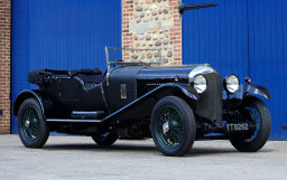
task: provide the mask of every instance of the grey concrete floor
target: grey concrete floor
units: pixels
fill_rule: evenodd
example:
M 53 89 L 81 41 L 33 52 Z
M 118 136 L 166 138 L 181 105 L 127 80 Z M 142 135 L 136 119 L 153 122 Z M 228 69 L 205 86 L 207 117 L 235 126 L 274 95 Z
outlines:
M 16 180 L 37 179 L 42 180 L 51 179 L 55 180 L 60 179 L 78 180 L 85 179 L 190 179 L 274 179 L 287 179 L 287 142 L 281 141 L 269 141 L 261 151 L 254 153 L 242 153 L 238 152 L 232 147 L 228 141 L 196 141 L 190 153 L 183 157 L 166 157 L 158 152 L 152 140 L 143 140 L 139 141 L 125 140 L 119 140 L 112 146 L 105 149 L 94 144 L 90 137 L 78 136 L 51 136 L 45 146 L 41 149 L 29 149 L 24 147 L 21 143 L 17 135 L 0 135 L 0 180 Z

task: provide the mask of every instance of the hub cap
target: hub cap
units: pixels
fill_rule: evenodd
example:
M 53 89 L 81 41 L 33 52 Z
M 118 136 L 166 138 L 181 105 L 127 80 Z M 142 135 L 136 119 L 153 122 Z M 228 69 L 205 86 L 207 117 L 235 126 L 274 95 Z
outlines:
M 175 149 L 181 145 L 183 145 L 182 144 L 184 140 L 184 130 L 183 119 L 181 115 L 178 110 L 174 107 L 169 105 L 164 105 L 160 110 L 157 116 L 157 137 L 163 146 L 168 149 Z
M 169 122 L 165 122 L 162 127 L 162 129 L 165 136 L 169 130 Z
M 33 107 L 29 106 L 23 110 L 23 113 L 20 120 L 20 132 L 25 140 L 30 142 L 36 140 L 40 133 L 40 120 L 39 116 L 37 112 Z
M 25 120 L 24 124 L 26 128 L 28 128 L 30 124 L 30 122 L 27 118 L 27 120 Z

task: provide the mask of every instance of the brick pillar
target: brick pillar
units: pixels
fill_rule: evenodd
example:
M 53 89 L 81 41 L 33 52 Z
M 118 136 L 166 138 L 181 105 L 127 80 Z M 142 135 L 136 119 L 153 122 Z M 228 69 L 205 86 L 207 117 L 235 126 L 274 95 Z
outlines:
M 178 8 L 182 0 L 122 0 L 122 47 L 146 49 L 161 49 L 162 63 L 168 65 L 177 65 L 182 63 L 182 57 L 181 53 L 182 49 L 181 33 L 182 33 L 181 17 Z M 149 62 L 159 62 L 159 57 L 157 51 L 131 52 L 123 51 L 123 60 L 139 60 Z
M 182 64 L 182 21 L 181 16 L 179 12 L 178 8 L 181 3 L 181 0 L 169 0 L 169 8 L 173 13 L 173 28 L 170 29 L 170 40 L 173 41 L 173 60 L 171 63 L 171 64 L 178 65 Z
M 0 0 L 0 109 L 3 113 L 0 117 L 0 133 L 10 133 L 10 47 L 11 13 L 11 1 L 9 0 Z

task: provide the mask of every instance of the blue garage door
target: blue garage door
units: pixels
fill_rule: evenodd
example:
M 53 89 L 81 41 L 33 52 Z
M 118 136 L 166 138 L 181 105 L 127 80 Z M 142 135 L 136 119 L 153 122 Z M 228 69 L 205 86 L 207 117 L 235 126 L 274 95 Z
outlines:
M 287 121 L 286 109 L 287 105 L 287 69 L 287 21 L 287 1 L 283 0 L 217 0 L 218 6 L 210 8 L 190 11 L 185 11 L 183 15 L 183 64 L 200 63 L 209 63 L 220 73 L 224 76 L 232 72 L 238 74 L 241 81 L 250 74 L 254 82 L 265 86 L 270 90 L 272 97 L 271 102 L 265 101 L 270 108 L 272 119 L 272 126 L 271 139 L 282 139 L 287 140 L 287 133 L 286 129 Z M 215 1 L 205 0 L 183 0 L 184 4 L 210 3 Z
M 27 82 L 27 75 L 28 71 L 43 68 L 65 69 L 88 68 L 100 67 L 103 71 L 105 67 L 104 45 L 121 47 L 121 0 L 53 0 L 14 0 L 12 3 L 12 83 L 12 102 L 14 102 L 17 94 L 24 89 L 29 88 L 36 88 Z M 16 117 L 12 116 L 12 133 L 17 133 Z

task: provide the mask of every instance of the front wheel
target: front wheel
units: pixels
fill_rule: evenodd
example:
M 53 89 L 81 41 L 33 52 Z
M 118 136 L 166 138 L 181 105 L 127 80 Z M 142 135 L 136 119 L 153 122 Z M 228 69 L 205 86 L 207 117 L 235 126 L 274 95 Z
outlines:
M 189 151 L 193 144 L 195 139 L 196 133 L 196 124 L 192 109 L 190 107 L 182 98 L 174 96 L 168 96 L 161 99 L 155 106 L 152 113 L 151 122 L 151 128 L 152 136 L 157 148 L 165 155 L 170 156 L 178 156 L 183 155 Z
M 33 148 L 39 148 L 43 146 L 46 142 L 48 138 L 49 134 L 49 132 L 47 124 L 45 120 L 44 119 L 42 111 L 38 102 L 35 98 L 30 98 L 28 99 L 27 99 L 21 104 L 18 115 L 18 131 L 20 138 L 22 142 L 26 147 Z
M 246 137 L 247 136 L 233 136 L 230 140 L 232 145 L 238 150 L 242 152 L 255 152 L 262 148 L 265 144 L 267 141 L 270 134 L 271 124 L 271 120 L 269 111 L 267 107 L 264 102 L 263 103 L 260 99 L 254 98 L 248 98 L 243 104 L 241 109 L 243 117 L 245 117 L 249 119 L 255 126 L 256 124 L 256 128 L 253 133 Z

